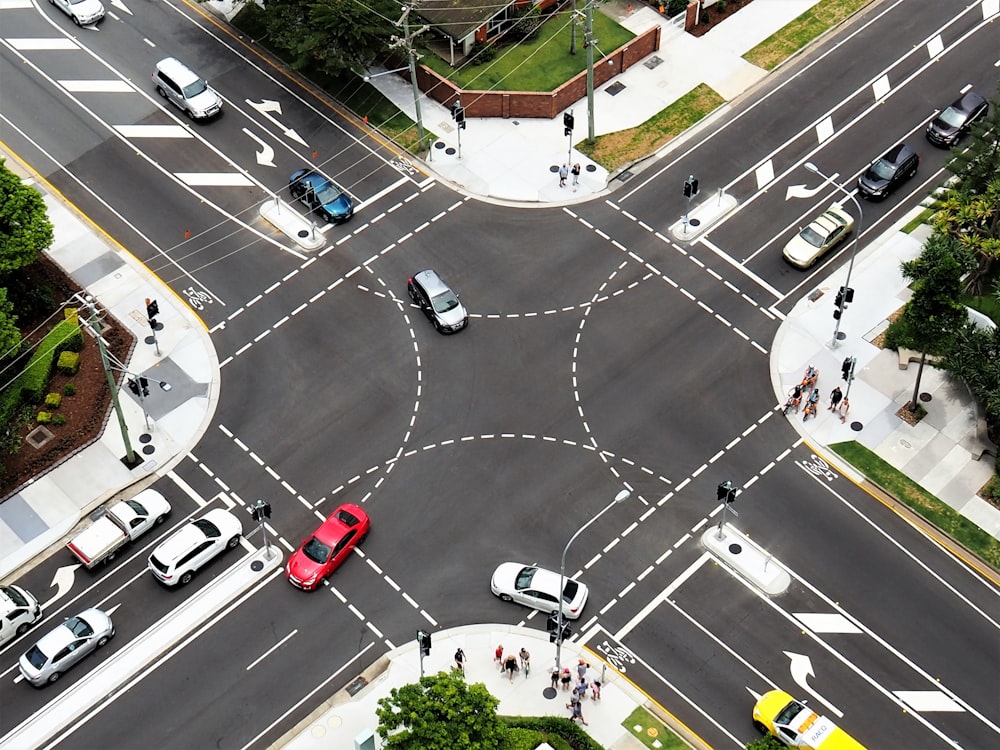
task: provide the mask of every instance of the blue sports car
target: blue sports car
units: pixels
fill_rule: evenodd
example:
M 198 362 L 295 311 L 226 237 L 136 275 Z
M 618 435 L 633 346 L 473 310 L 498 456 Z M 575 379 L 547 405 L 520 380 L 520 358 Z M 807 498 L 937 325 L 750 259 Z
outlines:
M 311 210 L 315 211 L 330 223 L 341 223 L 346 221 L 353 215 L 354 205 L 350 196 L 328 178 L 310 169 L 301 169 L 294 172 L 289 179 L 289 186 L 292 197 L 298 200 Z

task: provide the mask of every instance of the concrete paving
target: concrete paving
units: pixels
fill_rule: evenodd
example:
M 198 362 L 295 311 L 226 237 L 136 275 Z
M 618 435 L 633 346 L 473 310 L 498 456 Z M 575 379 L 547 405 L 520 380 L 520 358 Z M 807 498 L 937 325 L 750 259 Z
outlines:
M 147 460 L 131 472 L 121 464 L 124 443 L 113 419 L 100 440 L 0 503 L 0 579 L 7 580 L 61 539 L 95 506 L 123 492 L 131 493 L 164 474 L 195 445 L 212 420 L 220 383 L 218 361 L 210 336 L 188 305 L 134 258 L 69 207 L 45 182 L 10 157 L 7 163 L 42 191 L 57 234 L 50 253 L 98 302 L 132 330 L 139 342 L 127 365 L 130 371 L 172 383 L 170 393 L 153 392 L 146 404 L 153 428 L 146 430 L 140 405 L 124 392 L 125 417 Z M 920 392 L 928 394 L 928 416 L 913 428 L 894 415 L 913 389 L 914 365 L 901 370 L 898 356 L 871 343 L 908 294 L 898 263 L 918 255 L 923 234 L 890 231 L 860 251 L 852 280 L 857 296 L 841 322 L 847 337 L 833 347 L 829 299 L 801 300 L 782 323 L 772 347 L 771 376 L 777 405 L 810 363 L 818 367 L 823 395 L 839 384 L 840 364 L 846 355 L 858 357 L 857 378 L 850 387 L 850 410 L 845 419 L 821 406 L 815 420 L 789 414 L 789 421 L 825 456 L 827 444 L 851 439 L 861 442 L 999 539 L 1000 512 L 974 494 L 992 473 L 991 447 L 980 433 L 981 421 L 969 393 L 932 368 L 926 368 Z M 816 0 L 757 0 L 701 38 L 690 37 L 647 6 L 610 5 L 610 11 L 635 32 L 663 24 L 662 48 L 652 57 L 615 79 L 626 87 L 614 96 L 602 86 L 595 98 L 595 125 L 598 135 L 636 126 L 702 82 L 730 101 L 766 76 L 739 56 L 814 4 Z M 608 173 L 569 147 L 559 119 L 551 120 L 468 120 L 460 157 L 449 111 L 425 98 L 422 104 L 426 126 L 438 134 L 440 143 L 421 167 L 458 190 L 483 199 L 518 204 L 568 204 L 608 192 Z M 570 715 L 562 692 L 550 700 L 541 693 L 548 683 L 545 655 L 552 650 L 541 631 L 498 625 L 479 625 L 434 633 L 435 644 L 424 670 L 449 669 L 455 649 L 461 646 L 469 657 L 467 679 L 484 683 L 501 701 L 501 713 Z M 314 715 L 277 744 L 297 748 L 354 748 L 356 739 L 375 728 L 375 704 L 393 688 L 415 680 L 420 669 L 413 643 L 365 665 L 351 663 L 351 672 L 368 674 L 368 685 L 354 696 L 341 692 L 327 700 L 320 687 L 305 699 L 319 703 Z M 641 746 L 620 724 L 636 706 L 649 705 L 644 695 L 612 669 L 607 669 L 602 701 L 586 703 L 587 730 L 605 747 L 626 749 Z M 510 683 L 492 666 L 492 653 L 498 641 L 516 650 L 523 645 L 534 654 L 535 671 Z M 412 91 L 404 80 L 388 75 L 372 79 L 403 110 L 413 114 Z M 159 356 L 146 340 L 150 335 L 143 302 L 146 297 L 158 299 L 164 328 L 158 334 Z M 559 187 L 556 171 L 563 162 L 585 165 L 579 186 Z M 597 673 L 603 661 L 571 642 L 564 647 L 565 664 L 583 656 Z M 840 268 L 820 285 L 830 295 L 843 283 L 846 269 Z M 722 195 L 715 209 L 706 203 L 699 217 L 709 223 L 727 209 Z M 682 136 L 649 161 L 655 160 L 684 140 Z M 205 5 L 224 13 L 227 3 L 209 2 Z

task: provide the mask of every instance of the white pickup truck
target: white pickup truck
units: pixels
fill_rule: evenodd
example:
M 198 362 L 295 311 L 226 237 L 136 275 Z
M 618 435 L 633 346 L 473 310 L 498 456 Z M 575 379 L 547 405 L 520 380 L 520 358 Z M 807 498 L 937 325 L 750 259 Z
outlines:
M 172 508 L 160 492 L 147 488 L 130 499 L 123 500 L 108 508 L 92 525 L 85 529 L 68 542 L 67 547 L 89 570 L 100 563 L 112 561 L 122 547 L 134 541 L 153 527 L 163 522 Z

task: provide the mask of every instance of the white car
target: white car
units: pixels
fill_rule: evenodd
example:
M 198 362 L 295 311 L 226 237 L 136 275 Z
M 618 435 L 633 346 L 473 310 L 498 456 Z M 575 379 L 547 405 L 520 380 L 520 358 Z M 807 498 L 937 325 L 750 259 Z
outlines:
M 782 255 L 790 264 L 801 269 L 809 268 L 823 255 L 846 238 L 854 228 L 854 218 L 838 205 L 834 204 L 816 219 L 804 228 L 785 245 Z
M 37 687 L 56 682 L 63 673 L 91 652 L 104 646 L 116 634 L 110 616 L 100 610 L 91 608 L 65 621 L 44 636 L 18 659 L 20 672 L 28 682 Z
M 491 592 L 504 601 L 513 601 L 549 614 L 557 614 L 560 573 L 515 562 L 505 562 L 496 568 L 491 579 Z M 565 578 L 562 599 L 563 618 L 579 619 L 590 591 L 586 585 L 570 578 Z
M 179 529 L 155 548 L 148 560 L 148 567 L 153 576 L 167 586 L 183 585 L 189 583 L 195 572 L 227 549 L 233 549 L 239 544 L 242 533 L 242 524 L 239 518 L 225 509 L 217 508 L 210 511 L 201 518 L 192 521 Z
M 77 26 L 92 26 L 105 17 L 105 9 L 100 0 L 50 0 L 50 2 L 70 17 Z

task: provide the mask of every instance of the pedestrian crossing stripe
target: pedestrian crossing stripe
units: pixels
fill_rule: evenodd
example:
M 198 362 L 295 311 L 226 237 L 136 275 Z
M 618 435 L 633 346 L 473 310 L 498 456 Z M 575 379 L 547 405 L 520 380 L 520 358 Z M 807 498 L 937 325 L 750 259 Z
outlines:
M 5 41 L 15 49 L 21 51 L 69 50 L 76 50 L 80 48 L 77 43 L 71 39 L 63 37 L 52 37 L 50 38 L 9 38 Z
M 941 691 L 933 690 L 926 691 L 894 691 L 894 695 L 901 701 L 906 704 L 914 711 L 918 713 L 937 712 L 964 712 L 965 708 Z
M 115 126 L 116 131 L 126 138 L 189 138 L 193 137 L 192 133 L 187 129 L 179 125 L 169 125 L 123 125 Z
M 77 93 L 135 93 L 134 87 L 124 80 L 118 79 L 102 79 L 100 80 L 59 80 L 58 83 L 67 91 Z
M 794 617 L 807 629 L 815 633 L 832 633 L 857 634 L 863 632 L 857 626 L 844 616 L 838 613 L 793 613 Z
M 229 172 L 225 173 L 175 173 L 176 177 L 189 186 L 197 186 L 248 187 L 253 185 L 250 179 L 244 174 L 235 172 Z

